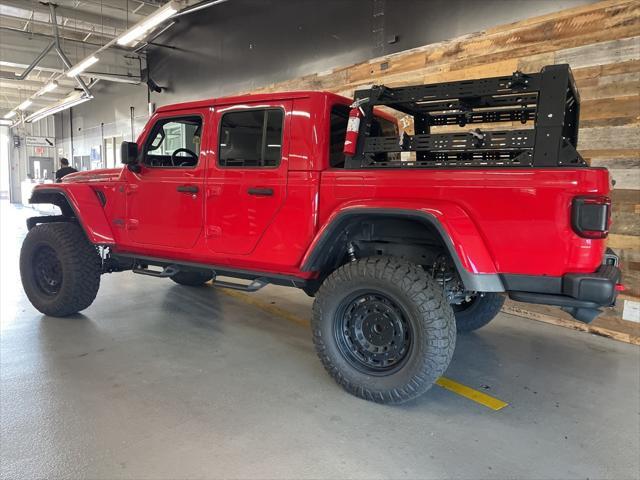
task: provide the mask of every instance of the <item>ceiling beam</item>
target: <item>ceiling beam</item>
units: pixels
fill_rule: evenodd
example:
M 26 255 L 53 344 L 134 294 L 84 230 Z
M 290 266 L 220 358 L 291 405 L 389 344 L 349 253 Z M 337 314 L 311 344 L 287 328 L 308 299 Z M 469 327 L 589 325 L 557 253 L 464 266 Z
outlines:
M 16 73 L 20 73 L 21 69 L 16 68 L 12 69 L 8 68 L 0 69 L 0 85 L 8 85 L 7 89 L 13 86 L 22 86 L 20 85 L 35 87 L 42 87 L 50 81 L 51 77 L 55 75 L 55 73 L 43 73 L 38 77 L 36 73 L 32 73 L 24 80 L 19 80 L 15 79 Z M 57 81 L 60 87 L 67 86 L 65 87 L 74 88 L 77 84 L 73 79 L 65 78 L 59 78 Z
M 115 28 L 124 31 L 127 27 L 125 19 L 125 15 L 119 16 L 109 16 L 110 9 L 103 7 L 102 13 L 95 13 L 77 8 L 69 7 L 57 3 L 56 14 L 62 24 L 64 19 L 77 20 L 84 22 L 111 28 Z M 2 4 L 12 7 L 28 11 L 33 11 L 49 15 L 49 7 L 37 0 L 2 0 Z M 130 23 L 135 23 L 143 16 L 129 12 Z M 100 12 L 99 5 L 92 10 Z
M 25 20 L 19 17 L 4 14 L 0 14 L 0 23 L 2 29 L 13 30 L 22 32 L 26 35 L 44 35 L 53 38 L 52 29 L 52 24 L 49 22 L 35 20 L 31 20 L 29 24 L 29 28 L 25 28 Z M 108 41 L 115 37 L 115 33 L 113 29 L 102 32 L 102 31 L 83 28 L 76 29 L 59 25 L 60 38 L 66 40 L 89 43 L 83 40 L 90 32 L 94 38 L 91 42 L 98 48 Z M 101 44 L 100 39 L 106 40 Z
M 7 85 L 0 81 L 0 89 L 2 89 L 3 95 L 14 100 L 19 99 L 24 99 L 29 98 L 40 90 L 42 88 L 16 88 L 8 87 Z M 34 97 L 37 99 L 47 99 L 58 100 L 66 96 L 73 88 L 64 88 L 60 87 L 53 91 L 45 93 L 45 94 L 39 97 Z
M 8 29 L 2 31 L 2 42 L 0 46 L 0 65 L 4 71 L 13 68 L 20 68 L 19 74 L 50 44 L 50 39 L 45 36 L 36 36 L 30 37 L 24 33 Z M 121 49 L 108 48 L 99 53 L 100 62 L 92 68 L 96 72 L 139 78 L 140 72 L 140 64 L 138 57 L 128 52 L 125 56 Z M 56 53 L 52 51 L 40 61 L 35 69 L 44 71 L 61 73 L 63 69 L 62 61 Z M 72 45 L 65 45 L 64 49 L 72 64 L 81 60 L 96 51 L 95 47 L 78 44 L 78 48 L 68 48 Z M 82 77 L 91 75 L 87 74 Z

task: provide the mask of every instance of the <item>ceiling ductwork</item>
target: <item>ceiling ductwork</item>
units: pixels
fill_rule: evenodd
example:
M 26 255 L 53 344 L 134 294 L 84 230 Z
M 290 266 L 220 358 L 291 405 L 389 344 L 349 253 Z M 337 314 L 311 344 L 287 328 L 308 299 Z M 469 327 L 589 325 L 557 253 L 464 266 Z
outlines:
M 2 54 L 0 61 L 0 83 L 3 92 L 0 96 L 0 115 L 15 122 L 33 121 L 79 103 L 94 98 L 89 86 L 99 80 L 121 83 L 140 84 L 144 55 L 140 51 L 153 44 L 152 40 L 175 23 L 171 18 L 177 14 L 186 13 L 221 2 L 182 0 L 137 0 L 123 4 L 98 0 L 58 0 L 55 4 L 29 0 L 1 0 L 0 5 L 1 33 L 3 37 Z M 32 63 L 24 64 L 22 60 L 34 54 Z M 77 59 L 73 63 L 68 55 Z

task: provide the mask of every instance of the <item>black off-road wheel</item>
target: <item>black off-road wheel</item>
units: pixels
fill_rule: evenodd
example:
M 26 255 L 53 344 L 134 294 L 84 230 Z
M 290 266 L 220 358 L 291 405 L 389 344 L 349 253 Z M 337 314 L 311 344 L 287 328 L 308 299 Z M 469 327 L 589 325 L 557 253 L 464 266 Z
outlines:
M 73 222 L 39 224 L 30 230 L 23 243 L 20 256 L 20 271 L 23 286 L 28 298 L 35 308 L 44 314 L 57 317 L 63 317 L 76 313 L 89 307 L 95 299 L 99 288 L 102 269 L 101 259 L 96 249 L 87 239 L 80 227 Z
M 179 284 L 189 286 L 198 287 L 202 286 L 213 278 L 213 274 L 204 272 L 192 272 L 186 271 L 184 272 L 179 272 L 174 275 L 170 277 L 173 281 Z
M 474 331 L 488 324 L 500 312 L 506 298 L 498 293 L 490 292 L 474 296 L 470 302 L 465 302 L 459 305 L 453 305 L 456 322 L 457 331 L 460 333 Z
M 394 257 L 370 257 L 346 264 L 335 271 L 325 280 L 316 295 L 313 307 L 312 323 L 313 339 L 318 355 L 329 374 L 348 392 L 361 398 L 379 403 L 398 404 L 414 399 L 428 390 L 447 368 L 454 352 L 456 335 L 454 314 L 440 286 L 419 266 Z

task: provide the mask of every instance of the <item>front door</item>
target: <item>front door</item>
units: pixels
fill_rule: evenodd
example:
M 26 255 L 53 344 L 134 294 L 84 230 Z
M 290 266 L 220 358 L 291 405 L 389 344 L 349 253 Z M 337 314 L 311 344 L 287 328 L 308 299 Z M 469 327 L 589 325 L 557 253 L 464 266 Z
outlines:
M 274 101 L 257 105 L 249 104 L 226 106 L 217 109 L 215 122 L 219 125 L 215 159 L 210 168 L 207 179 L 206 222 L 207 246 L 216 253 L 243 255 L 250 254 L 277 214 L 286 197 L 289 137 L 290 101 Z
M 141 148 L 140 172 L 127 171 L 127 209 L 126 228 L 129 240 L 133 244 L 184 249 L 194 246 L 202 232 L 203 227 L 205 154 L 208 140 L 206 119 L 209 112 L 204 109 L 176 112 L 168 112 L 157 116 L 145 139 Z

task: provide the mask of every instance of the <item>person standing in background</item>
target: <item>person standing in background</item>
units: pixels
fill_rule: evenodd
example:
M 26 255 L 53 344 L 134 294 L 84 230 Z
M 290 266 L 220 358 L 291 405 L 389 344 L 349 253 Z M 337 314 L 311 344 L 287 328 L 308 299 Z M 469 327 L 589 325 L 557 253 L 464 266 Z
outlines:
M 61 182 L 62 178 L 68 174 L 78 172 L 75 168 L 69 166 L 69 161 L 64 157 L 60 159 L 61 168 L 55 172 L 55 177 L 57 183 Z

